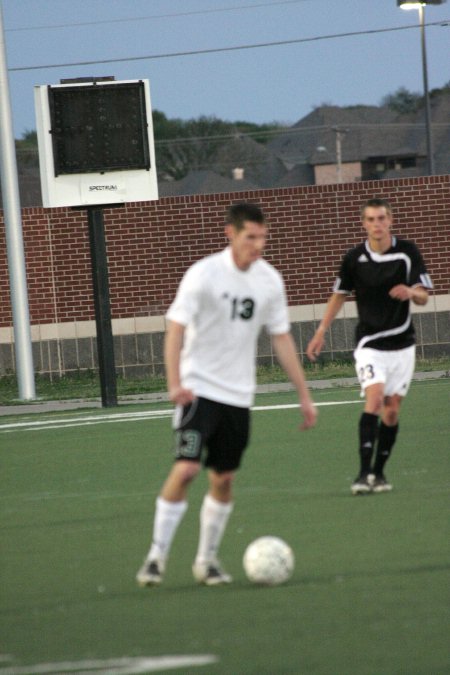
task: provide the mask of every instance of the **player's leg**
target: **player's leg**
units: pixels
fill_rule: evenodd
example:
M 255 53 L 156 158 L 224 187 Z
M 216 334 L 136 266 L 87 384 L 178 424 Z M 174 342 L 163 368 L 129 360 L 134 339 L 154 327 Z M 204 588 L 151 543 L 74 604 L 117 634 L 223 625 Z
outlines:
M 393 396 L 385 396 L 383 409 L 378 434 L 378 440 L 374 465 L 373 470 L 374 477 L 372 486 L 374 493 L 387 492 L 392 490 L 392 485 L 386 478 L 384 474 L 384 468 L 392 452 L 393 447 L 395 443 L 399 427 L 398 421 L 400 408 L 402 397 L 395 395 Z
M 385 371 L 381 353 L 375 350 L 363 348 L 355 351 L 355 365 L 362 392 L 365 399 L 364 409 L 360 417 L 358 427 L 358 451 L 360 464 L 359 473 L 351 487 L 352 494 L 369 494 L 372 490 L 370 477 L 372 461 L 378 432 L 379 417 L 383 406 L 385 379 Z
M 148 556 L 149 561 L 154 559 L 166 562 L 175 533 L 187 509 L 187 491 L 190 484 L 200 471 L 202 465 L 198 462 L 178 460 L 173 466 L 157 499 L 154 523 L 152 544 Z
M 219 473 L 214 470 L 209 470 L 208 474 L 209 480 L 209 491 L 204 497 L 200 512 L 200 530 L 198 547 L 193 568 L 195 579 L 208 585 L 214 585 L 231 582 L 231 576 L 224 572 L 218 560 L 218 552 L 228 521 L 233 509 L 232 492 L 232 484 L 235 473 L 230 471 Z
M 166 563 L 175 534 L 188 506 L 186 497 L 188 486 L 198 473 L 201 467 L 200 463 L 180 460 L 175 463 L 156 501 L 153 529 L 152 543 L 143 565 L 137 574 L 136 578 L 139 584 L 143 586 L 155 585 L 161 583 L 165 571 Z
M 385 395 L 379 428 L 378 441 L 373 471 L 374 475 L 373 492 L 387 492 L 392 489 L 392 485 L 386 478 L 384 474 L 385 466 L 391 455 L 397 436 L 399 428 L 399 415 L 402 402 L 409 388 L 414 371 L 415 363 L 415 346 L 386 354 L 390 361 L 387 373 L 385 388 Z
M 248 441 L 249 431 L 249 410 L 219 404 L 220 416 L 220 422 L 213 437 L 209 439 L 208 456 L 205 463 L 208 468 L 209 488 L 208 494 L 204 498 L 200 514 L 200 531 L 198 548 L 193 568 L 194 577 L 200 582 L 209 585 L 214 585 L 231 582 L 231 578 L 222 568 L 218 558 L 218 551 L 226 529 L 227 524 L 233 508 L 232 489 L 235 474 Z
M 201 455 L 204 437 L 202 426 L 204 420 L 202 399 L 197 399 L 194 403 L 184 408 L 177 408 L 174 416 L 175 438 L 175 461 L 157 499 L 154 518 L 152 543 L 143 565 L 137 574 L 136 579 L 141 586 L 148 586 L 161 583 L 172 543 L 179 525 L 187 509 L 187 493 L 189 485 L 199 472 L 201 468 Z
M 366 387 L 364 391 L 365 399 L 365 403 L 364 410 L 360 417 L 358 429 L 359 443 L 359 454 L 360 466 L 359 473 L 352 486 L 351 490 L 353 494 L 365 494 L 371 492 L 371 482 L 370 478 L 372 461 L 378 432 L 379 415 L 382 407 L 383 399 L 383 390 L 384 386 L 381 382 Z

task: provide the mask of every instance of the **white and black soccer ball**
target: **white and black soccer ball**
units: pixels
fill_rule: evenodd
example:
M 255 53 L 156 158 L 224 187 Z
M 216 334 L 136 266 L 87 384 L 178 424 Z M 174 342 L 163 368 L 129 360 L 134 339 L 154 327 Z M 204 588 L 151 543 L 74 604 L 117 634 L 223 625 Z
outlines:
M 243 567 L 248 579 L 252 582 L 258 584 L 274 586 L 282 583 L 291 577 L 294 569 L 295 561 L 294 554 L 291 548 L 285 541 L 278 537 L 272 536 L 263 536 L 250 543 L 245 551 L 243 559 Z

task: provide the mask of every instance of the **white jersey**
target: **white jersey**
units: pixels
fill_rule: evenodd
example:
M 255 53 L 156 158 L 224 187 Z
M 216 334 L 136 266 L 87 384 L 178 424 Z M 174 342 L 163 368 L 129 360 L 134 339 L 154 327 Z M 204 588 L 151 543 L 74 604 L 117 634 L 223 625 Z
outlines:
M 167 318 L 186 327 L 180 365 L 182 386 L 192 390 L 198 396 L 240 407 L 248 407 L 252 404 L 255 387 L 255 366 L 258 334 L 263 325 L 269 334 L 284 334 L 290 330 L 284 284 L 280 273 L 265 260 L 259 259 L 243 272 L 234 263 L 230 247 L 193 264 L 184 275 L 175 298 L 167 313 Z

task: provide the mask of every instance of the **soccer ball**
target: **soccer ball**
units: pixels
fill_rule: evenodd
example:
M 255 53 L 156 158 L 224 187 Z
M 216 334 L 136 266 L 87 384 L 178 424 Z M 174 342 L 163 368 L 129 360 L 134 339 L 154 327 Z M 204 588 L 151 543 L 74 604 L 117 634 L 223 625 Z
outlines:
M 258 584 L 275 586 L 282 583 L 289 579 L 293 572 L 295 561 L 293 551 L 287 543 L 278 537 L 272 536 L 263 536 L 251 542 L 245 551 L 243 559 L 243 567 L 248 579 L 252 582 Z

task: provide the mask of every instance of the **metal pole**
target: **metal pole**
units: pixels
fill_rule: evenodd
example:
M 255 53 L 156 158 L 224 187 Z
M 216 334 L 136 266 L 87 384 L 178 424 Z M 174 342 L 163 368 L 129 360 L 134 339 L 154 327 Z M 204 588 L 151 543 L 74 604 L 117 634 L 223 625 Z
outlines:
M 97 336 L 97 349 L 102 403 L 102 407 L 113 407 L 118 405 L 117 398 L 117 390 L 114 351 L 111 316 L 106 244 L 104 229 L 103 211 L 101 207 L 89 207 L 87 211 L 90 243 L 94 301 Z
M 336 135 L 335 139 L 336 149 L 336 163 L 337 183 L 343 183 L 342 166 L 342 142 L 345 135 L 350 129 L 342 129 L 339 127 L 332 127 L 332 128 Z
M 342 184 L 342 142 L 341 133 L 339 129 L 335 127 L 336 137 L 336 149 L 337 171 L 337 182 Z
M 428 175 L 434 175 L 435 171 L 434 164 L 434 158 L 432 138 L 431 119 L 431 114 L 428 81 L 426 48 L 425 35 L 424 8 L 423 5 L 419 5 L 419 11 L 421 34 L 422 63 L 423 71 L 423 80 L 425 104 L 426 139 L 427 151 L 427 157 Z
M 29 312 L 25 262 L 16 158 L 9 91 L 1 0 L 0 1 L 0 170 L 6 237 L 15 346 L 16 372 L 20 399 L 29 400 L 36 398 Z

